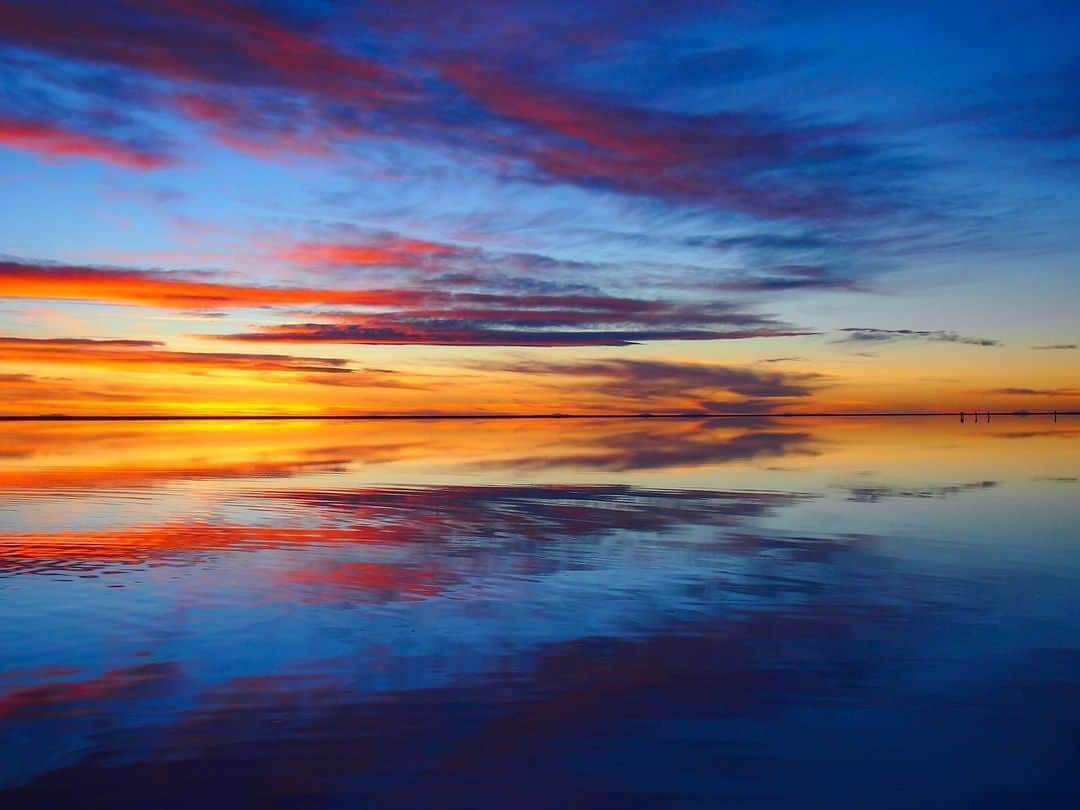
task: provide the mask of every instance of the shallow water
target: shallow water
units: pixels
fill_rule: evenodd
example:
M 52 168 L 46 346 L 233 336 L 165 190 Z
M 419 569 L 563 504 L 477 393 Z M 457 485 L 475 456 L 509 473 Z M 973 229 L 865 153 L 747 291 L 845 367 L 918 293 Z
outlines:
M 0 806 L 276 806 L 621 807 L 652 803 L 674 806 L 1076 806 L 1080 784 L 1080 420 L 998 417 L 988 426 L 945 420 L 576 420 L 509 422 L 141 422 L 5 424 L 0 441 Z

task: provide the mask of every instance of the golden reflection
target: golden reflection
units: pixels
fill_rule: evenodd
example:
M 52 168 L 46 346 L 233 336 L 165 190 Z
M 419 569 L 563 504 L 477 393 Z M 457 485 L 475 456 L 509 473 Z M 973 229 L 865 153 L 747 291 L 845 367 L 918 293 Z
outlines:
M 1075 472 L 1073 442 L 1080 438 L 1080 422 L 1074 419 L 998 417 L 990 424 L 960 424 L 953 418 L 747 418 L 731 419 L 325 420 L 243 420 L 7 423 L 0 437 L 0 490 L 14 491 L 145 486 L 173 481 L 275 479 L 334 473 L 336 483 L 388 482 L 430 484 L 446 479 L 498 484 L 506 480 L 563 481 L 618 477 L 655 483 L 668 477 L 687 485 L 711 486 L 718 479 L 764 480 L 786 472 L 823 478 L 888 469 L 893 476 L 909 472 L 914 483 L 982 480 L 1011 476 L 1064 476 Z

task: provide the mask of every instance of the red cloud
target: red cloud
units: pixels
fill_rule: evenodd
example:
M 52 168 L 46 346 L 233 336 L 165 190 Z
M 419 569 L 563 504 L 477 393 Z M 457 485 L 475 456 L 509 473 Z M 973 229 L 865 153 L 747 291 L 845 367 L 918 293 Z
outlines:
M 145 170 L 160 168 L 171 164 L 175 161 L 169 156 L 145 150 L 104 137 L 65 128 L 57 124 L 0 118 L 0 146 L 34 152 L 52 158 L 86 157 L 98 159 L 124 167 Z
M 365 58 L 340 51 L 309 32 L 293 28 L 250 5 L 225 4 L 212 0 L 130 0 L 126 3 L 103 3 L 90 14 L 64 13 L 64 7 L 46 0 L 24 5 L 6 4 L 0 11 L 0 38 L 51 53 L 132 68 L 162 77 L 218 85 L 289 88 L 323 94 L 355 103 L 363 102 L 365 87 L 370 92 L 395 82 L 379 65 Z
M 802 335 L 808 332 L 724 302 L 686 303 L 595 294 L 586 296 L 464 292 L 456 293 L 420 288 L 360 290 L 249 286 L 197 280 L 179 274 L 140 270 L 110 270 L 78 266 L 50 266 L 0 262 L 0 281 L 3 297 L 101 301 L 183 309 L 210 309 L 309 305 L 365 308 L 361 311 L 318 312 L 320 321 L 263 326 L 248 332 L 212 336 L 222 340 L 485 346 L 560 346 L 623 345 L 654 340 L 705 340 Z M 299 247 L 292 255 L 306 260 L 318 257 L 357 262 L 419 262 L 456 248 L 426 241 L 395 238 L 363 246 Z
M 437 256 L 459 255 L 468 251 L 459 247 L 441 243 L 392 235 L 379 237 L 363 243 L 327 243 L 307 242 L 296 245 L 279 253 L 281 258 L 303 265 L 325 264 L 332 265 L 388 265 L 413 267 Z
M 760 180 L 761 172 L 781 167 L 796 168 L 827 153 L 829 144 L 846 133 L 841 127 L 796 127 L 778 120 L 741 113 L 690 115 L 620 105 L 549 87 L 531 86 L 528 81 L 471 60 L 444 61 L 438 66 L 443 76 L 494 114 L 530 128 L 531 137 L 520 139 L 519 154 L 547 176 L 580 184 L 600 184 L 627 192 L 710 200 L 744 211 L 769 216 L 831 216 L 851 206 L 840 192 L 823 188 L 819 182 L 811 190 L 792 180 L 781 185 Z

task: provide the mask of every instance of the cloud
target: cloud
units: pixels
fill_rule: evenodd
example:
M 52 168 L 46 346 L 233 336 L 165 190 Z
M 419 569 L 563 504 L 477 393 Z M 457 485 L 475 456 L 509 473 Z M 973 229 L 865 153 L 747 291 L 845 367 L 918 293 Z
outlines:
M 1080 97 L 1076 89 L 1080 82 L 1080 62 L 1074 58 L 1066 64 L 988 83 L 988 92 L 980 102 L 955 111 L 951 114 L 952 120 L 970 125 L 977 133 L 989 137 L 1018 141 L 1029 149 L 1074 145 L 1080 137 Z
M 303 242 L 277 252 L 278 257 L 301 265 L 382 266 L 414 267 L 428 265 L 434 260 L 443 257 L 462 255 L 470 251 L 457 246 L 425 240 L 404 237 L 394 234 L 382 234 L 363 242 Z
M 219 370 L 241 370 L 255 372 L 283 372 L 317 374 L 352 374 L 346 360 L 333 358 L 316 358 L 277 354 L 258 354 L 172 351 L 162 348 L 163 344 L 157 341 L 68 338 L 35 338 L 0 336 L 0 363 L 73 365 L 133 370 L 184 370 L 194 373 Z
M 288 21 L 249 3 L 220 3 L 213 0 L 131 0 L 124 2 L 105 0 L 96 4 L 94 14 L 71 14 L 64 0 L 36 0 L 32 3 L 6 4 L 0 12 L 0 39 L 20 46 L 95 63 L 121 66 L 168 79 L 218 85 L 302 90 L 343 100 L 363 102 L 362 88 L 373 94 L 396 83 L 383 67 L 363 57 L 336 49 L 297 17 Z
M 328 343 L 379 345 L 497 346 L 518 347 L 625 346 L 660 340 L 722 340 L 801 335 L 805 332 L 764 329 L 743 329 L 723 331 L 669 329 L 665 330 L 513 330 L 447 322 L 414 324 L 408 319 L 382 319 L 374 326 L 307 323 L 263 327 L 254 331 L 208 336 L 215 339 L 251 342 Z
M 639 314 L 622 312 L 616 304 L 624 299 L 610 299 L 616 305 L 608 310 L 593 308 L 555 310 L 546 307 L 539 296 L 505 297 L 506 310 L 460 308 L 371 315 L 341 314 L 337 323 L 315 322 L 259 326 L 247 332 L 202 336 L 211 339 L 251 342 L 318 343 L 344 343 L 378 345 L 507 346 L 527 347 L 622 346 L 657 340 L 725 340 L 802 335 L 809 333 L 763 317 L 747 324 L 748 316 L 735 312 L 728 314 L 659 302 L 666 310 Z
M 164 308 L 187 310 L 312 304 L 384 306 L 401 304 L 421 296 L 408 291 L 323 289 L 226 284 L 197 279 L 190 274 L 137 269 L 111 269 L 74 265 L 52 265 L 0 261 L 0 297 L 96 301 L 111 303 L 137 304 Z
M 795 290 L 822 290 L 865 291 L 864 287 L 851 274 L 829 267 L 799 264 L 793 264 L 782 266 L 772 267 L 752 273 L 741 274 L 732 279 L 712 283 L 706 282 L 702 286 L 717 290 L 737 292 L 781 292 Z
M 590 11 L 499 6 L 479 15 L 461 15 L 477 36 L 423 18 L 445 17 L 447 10 L 299 8 L 286 4 L 222 3 L 211 0 L 100 0 L 93 15 L 71 15 L 62 0 L 7 3 L 0 11 L 0 42 L 54 61 L 63 60 L 144 85 L 142 94 L 122 96 L 88 82 L 64 88 L 85 108 L 104 100 L 134 116 L 163 113 L 195 122 L 221 143 L 256 156 L 314 154 L 348 163 L 350 144 L 387 142 L 433 149 L 509 178 L 563 184 L 728 210 L 774 219 L 838 220 L 877 215 L 897 208 L 901 178 L 911 167 L 873 144 L 864 127 L 737 106 L 701 111 L 658 105 L 655 98 L 726 76 L 745 77 L 792 61 L 769 58 L 751 48 L 700 49 L 664 58 L 667 88 L 642 99 L 620 91 L 618 81 L 603 91 L 566 82 L 574 66 L 613 54 L 616 41 L 627 50 L 608 70 L 641 64 L 640 41 L 662 25 L 689 25 L 717 11 L 708 4 L 689 4 L 675 12 L 603 3 Z M 56 85 L 55 71 L 39 64 L 41 83 Z M 73 102 L 58 92 L 52 112 Z
M 1034 350 L 1073 350 L 1078 348 L 1078 344 L 1050 344 L 1048 345 L 1038 345 L 1030 347 Z
M 964 336 L 952 331 L 945 330 L 884 329 L 861 327 L 854 327 L 837 330 L 846 334 L 835 343 L 876 343 L 906 341 L 920 341 L 953 343 L 989 347 L 1003 345 L 998 341 L 993 339 Z
M 561 390 L 579 390 L 621 409 L 643 409 L 680 412 L 688 411 L 764 413 L 783 403 L 811 396 L 822 379 L 819 375 L 770 372 L 711 364 L 685 363 L 653 360 L 605 359 L 564 362 L 523 359 L 509 362 L 490 361 L 473 363 L 470 368 L 523 375 L 534 381 L 554 378 L 553 383 Z
M 150 147 L 69 128 L 57 122 L 21 120 L 5 116 L 0 110 L 0 146 L 34 152 L 52 159 L 83 157 L 94 158 L 123 167 L 141 170 L 149 170 L 171 165 L 176 161 L 169 155 Z
M 211 136 L 234 148 L 264 157 L 279 153 L 311 152 L 329 155 L 335 140 L 357 136 L 359 128 L 342 110 L 363 111 L 367 118 L 373 108 L 411 97 L 411 80 L 356 52 L 335 46 L 311 16 L 252 2 L 219 3 L 214 0 L 99 0 L 92 15 L 73 14 L 65 0 L 7 3 L 0 10 L 0 42 L 33 52 L 39 63 L 36 71 L 48 89 L 68 91 L 52 95 L 50 114 L 70 113 L 73 107 L 104 107 L 129 113 L 168 112 L 205 125 Z M 71 60 L 86 73 L 108 73 L 106 82 L 71 81 L 44 58 Z M 139 88 L 140 94 L 118 97 L 112 90 L 121 80 Z M 108 152 L 94 154 L 108 160 Z M 84 130 L 93 124 L 83 119 Z
M 1080 397 L 1080 389 L 1076 388 L 1049 388 L 1004 387 L 1002 388 L 986 389 L 981 393 L 1011 396 L 1032 396 L 1055 397 Z
M 790 123 L 779 116 L 735 111 L 691 114 L 620 104 L 564 88 L 539 84 L 530 75 L 516 74 L 508 67 L 494 70 L 488 60 L 472 59 L 445 60 L 438 65 L 441 75 L 505 125 L 524 130 L 505 151 L 526 163 L 539 178 L 684 201 L 703 202 L 764 217 L 844 218 L 866 209 L 855 190 L 842 182 L 845 172 L 832 170 L 872 160 L 870 149 L 854 144 L 854 131 L 847 127 Z M 772 179 L 782 173 L 782 183 Z
M 807 331 L 722 301 L 695 303 L 594 294 L 553 294 L 453 292 L 427 287 L 404 287 L 396 289 L 353 289 L 261 286 L 220 283 L 187 273 L 7 262 L 0 262 L 0 295 L 12 298 L 35 298 L 145 305 L 187 311 L 307 305 L 363 308 L 317 313 L 318 321 L 257 326 L 253 331 L 211 336 L 218 339 L 263 342 L 517 346 L 624 345 L 653 340 L 711 340 L 804 335 Z M 444 249 L 435 243 L 400 239 L 364 253 L 341 258 L 395 261 L 396 256 L 420 256 L 422 260 Z

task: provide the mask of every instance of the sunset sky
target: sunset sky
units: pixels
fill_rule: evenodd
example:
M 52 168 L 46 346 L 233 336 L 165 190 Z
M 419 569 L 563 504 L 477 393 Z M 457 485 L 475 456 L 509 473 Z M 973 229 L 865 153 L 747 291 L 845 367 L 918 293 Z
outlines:
M 1080 6 L 1061 2 L 603 2 L 335 3 L 312 0 L 229 3 L 218 0 L 5 0 L 0 15 L 0 414 L 223 414 L 727 412 L 1073 409 L 1080 403 Z

